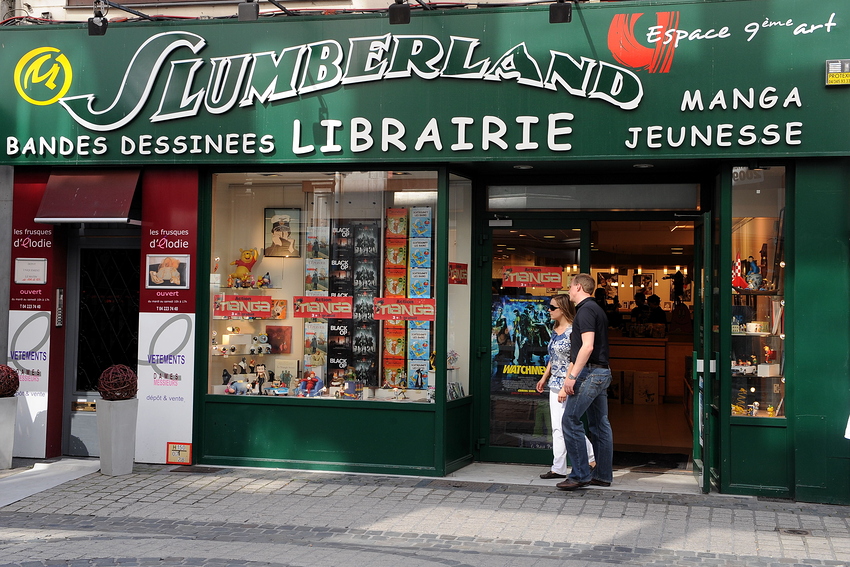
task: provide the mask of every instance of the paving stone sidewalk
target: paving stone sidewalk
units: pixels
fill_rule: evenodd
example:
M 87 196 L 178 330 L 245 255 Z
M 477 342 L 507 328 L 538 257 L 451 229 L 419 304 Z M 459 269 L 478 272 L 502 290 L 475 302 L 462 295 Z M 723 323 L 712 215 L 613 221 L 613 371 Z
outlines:
M 31 566 L 61 565 L 324 566 L 497 566 L 686 565 L 735 566 L 850 565 L 850 507 L 711 495 L 678 495 L 591 489 L 567 493 L 548 488 L 439 479 L 315 473 L 303 471 L 137 465 L 132 475 L 109 477 L 95 473 L 0 508 L 0 565 Z

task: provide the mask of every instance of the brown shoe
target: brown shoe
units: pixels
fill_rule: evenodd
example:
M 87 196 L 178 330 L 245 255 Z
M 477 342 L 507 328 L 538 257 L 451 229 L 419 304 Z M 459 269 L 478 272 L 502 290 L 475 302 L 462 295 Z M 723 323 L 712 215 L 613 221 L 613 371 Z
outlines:
M 539 475 L 541 479 L 561 479 L 566 478 L 566 475 L 556 473 L 551 470 L 547 472 Z
M 611 486 L 611 482 L 609 482 L 603 481 L 595 478 L 590 481 L 590 485 L 604 487 L 609 487 Z
M 568 478 L 568 479 L 562 482 L 556 484 L 556 487 L 562 490 L 570 491 L 578 489 L 586 486 L 590 484 L 590 481 L 586 482 L 578 482 Z

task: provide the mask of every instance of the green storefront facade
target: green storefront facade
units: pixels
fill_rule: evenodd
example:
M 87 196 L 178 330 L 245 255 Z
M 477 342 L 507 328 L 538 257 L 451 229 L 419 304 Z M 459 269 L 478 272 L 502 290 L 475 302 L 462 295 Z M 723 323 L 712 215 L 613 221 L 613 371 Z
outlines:
M 692 412 L 694 469 L 704 490 L 850 504 L 850 441 L 844 436 L 850 409 L 848 244 L 850 185 L 850 98 L 850 9 L 838 0 L 804 6 L 793 0 L 577 3 L 570 24 L 548 24 L 547 6 L 420 12 L 406 25 L 390 25 L 385 14 L 270 17 L 251 22 L 207 20 L 111 24 L 105 36 L 87 36 L 85 26 L 9 27 L 0 49 L 3 187 L 13 204 L 9 213 L 11 277 L 8 358 L 28 379 L 19 456 L 55 456 L 86 444 L 87 416 L 66 411 L 86 385 L 70 383 L 69 353 L 86 340 L 81 327 L 68 328 L 61 319 L 85 302 L 63 296 L 86 266 L 86 250 L 130 246 L 138 284 L 139 461 L 275 467 L 442 476 L 476 460 L 545 463 L 551 452 L 536 445 L 496 443 L 494 277 L 502 262 L 493 251 L 502 232 L 555 228 L 580 234 L 556 266 L 564 274 L 609 264 L 594 257 L 594 222 L 689 222 L 693 226 L 691 372 L 683 395 Z M 331 396 L 292 396 L 308 383 L 289 382 L 290 396 L 226 395 L 227 375 L 246 371 L 255 379 L 313 370 Z M 391 293 L 389 249 L 413 255 L 420 245 L 431 256 L 418 273 L 405 264 L 408 293 Z M 409 346 L 424 336 L 426 355 L 387 356 L 389 336 Z M 390 234 L 397 219 L 429 221 L 429 232 Z M 278 252 L 270 236 L 282 224 L 293 234 L 288 251 Z M 360 253 L 353 235 L 376 235 L 377 249 Z M 38 313 L 50 322 L 30 345 L 24 344 Z M 356 267 L 376 271 L 374 284 L 364 283 Z M 370 303 L 365 320 L 358 308 L 360 298 Z M 414 295 L 411 284 L 425 281 L 425 291 Z M 98 196 L 86 199 L 88 183 L 96 185 Z M 312 309 L 345 314 L 321 318 Z M 412 386 L 414 370 L 428 377 Z

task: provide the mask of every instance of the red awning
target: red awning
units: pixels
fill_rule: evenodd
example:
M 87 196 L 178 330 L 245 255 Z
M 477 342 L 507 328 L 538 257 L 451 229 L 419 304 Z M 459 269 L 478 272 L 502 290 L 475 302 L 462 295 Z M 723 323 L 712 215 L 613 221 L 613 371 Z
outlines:
M 51 174 L 39 208 L 35 218 L 35 222 L 56 224 L 61 223 L 123 223 L 140 224 L 140 220 L 133 210 L 133 201 L 140 174 L 140 170 L 101 170 L 99 171 L 80 171 Z

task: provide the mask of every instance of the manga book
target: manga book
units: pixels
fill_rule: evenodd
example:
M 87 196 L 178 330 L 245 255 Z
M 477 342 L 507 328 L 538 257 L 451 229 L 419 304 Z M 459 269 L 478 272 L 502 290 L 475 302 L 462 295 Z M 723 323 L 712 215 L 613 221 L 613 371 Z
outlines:
M 336 224 L 331 230 L 331 257 L 335 259 L 340 258 L 349 259 L 353 258 L 354 243 L 353 230 L 350 224 L 344 220 L 338 220 Z
M 393 326 L 385 326 L 383 332 L 383 343 L 382 355 L 385 357 L 402 357 L 406 356 L 406 338 L 407 332 L 404 326 L 391 325 Z
M 429 268 L 432 266 L 431 251 L 431 239 L 427 238 L 411 238 L 409 241 L 409 249 L 408 253 L 409 259 L 409 266 L 412 268 Z
M 390 268 L 405 268 L 407 265 L 408 243 L 406 239 L 387 239 L 385 243 L 385 267 Z
M 362 381 L 367 387 L 378 387 L 379 383 L 377 361 L 377 356 L 366 356 L 364 357 L 355 357 L 354 364 L 354 369 L 358 379 Z
M 381 383 L 381 388 L 407 388 L 407 381 L 406 362 L 403 357 L 383 357 L 383 373 Z
M 316 259 L 308 258 L 305 263 L 305 269 L 306 273 L 305 280 L 305 295 L 327 295 L 329 280 L 329 261 L 326 259 Z M 312 292 L 324 292 L 322 293 L 310 293 Z
M 352 352 L 356 357 L 377 355 L 378 349 L 378 324 L 373 322 L 371 323 L 362 323 L 354 326 L 352 337 Z
M 399 269 L 393 268 L 386 268 L 384 274 L 384 297 L 407 297 L 407 270 L 403 268 Z
M 408 210 L 404 208 L 388 208 L 386 212 L 386 239 L 406 239 L 408 235 Z
M 432 211 L 431 207 L 412 207 L 410 210 L 410 228 L 409 233 L 411 238 L 432 238 Z
M 413 360 L 428 360 L 431 352 L 430 330 L 422 329 L 410 329 L 408 332 L 408 345 L 407 358 Z
M 428 380 L 429 363 L 425 360 L 408 360 L 407 377 L 408 383 L 407 387 L 410 389 L 425 390 L 429 387 Z
M 408 296 L 412 298 L 431 298 L 431 268 L 410 268 L 409 275 Z
M 353 248 L 355 257 L 377 257 L 379 252 L 379 242 L 378 238 L 379 230 L 379 221 L 373 220 L 360 220 L 356 221 L 351 221 L 351 225 L 354 231 L 354 241 Z
M 379 276 L 377 259 L 373 257 L 355 257 L 353 285 L 355 291 L 378 291 L 378 280 Z
M 327 259 L 330 255 L 330 232 L 329 227 L 322 227 L 312 226 L 307 228 L 306 241 L 306 258 L 312 258 L 316 259 L 321 258 Z
M 332 258 L 330 261 L 330 280 L 329 291 L 335 295 L 353 295 L 354 284 L 353 286 L 354 279 L 353 260 L 346 258 Z
M 358 322 L 369 322 L 374 321 L 374 305 L 375 291 L 367 290 L 355 292 L 353 303 L 353 319 Z
M 328 349 L 329 355 L 334 355 L 350 357 L 352 353 L 352 325 L 347 322 L 340 322 L 340 320 L 333 320 L 329 322 L 328 329 L 329 336 L 328 339 Z
M 328 349 L 328 323 L 325 321 L 317 322 L 305 322 L 304 327 L 305 340 L 304 342 L 306 355 L 310 355 L 317 352 L 323 352 L 326 356 Z

